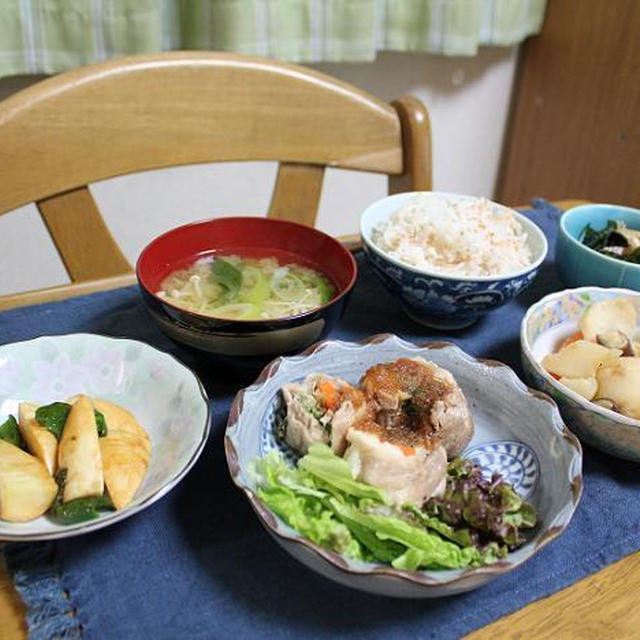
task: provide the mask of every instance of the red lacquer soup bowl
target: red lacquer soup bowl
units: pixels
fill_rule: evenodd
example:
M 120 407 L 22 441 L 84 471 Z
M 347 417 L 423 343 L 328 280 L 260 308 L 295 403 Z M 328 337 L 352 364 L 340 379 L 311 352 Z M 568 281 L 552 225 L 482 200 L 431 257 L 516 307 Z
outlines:
M 231 217 L 203 221 L 179 227 L 161 235 L 144 248 L 138 260 L 136 271 L 144 302 L 153 318 L 167 335 L 174 340 L 202 351 L 224 356 L 270 356 L 294 352 L 326 336 L 340 316 L 356 278 L 357 268 L 353 256 L 342 244 L 330 236 L 311 227 L 286 221 L 252 217 Z M 282 264 L 295 263 L 312 268 L 328 277 L 336 291 L 327 303 L 304 313 L 275 319 L 253 320 L 219 318 L 183 309 L 158 295 L 165 278 L 176 270 L 188 267 L 198 259 L 213 255 L 238 255 L 242 257 L 274 257 Z

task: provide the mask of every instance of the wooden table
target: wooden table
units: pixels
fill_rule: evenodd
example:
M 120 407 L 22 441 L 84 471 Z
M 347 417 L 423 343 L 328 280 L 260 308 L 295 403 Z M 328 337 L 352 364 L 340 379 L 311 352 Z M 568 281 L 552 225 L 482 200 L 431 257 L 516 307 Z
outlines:
M 640 598 L 640 552 L 636 552 L 592 575 L 550 596 L 541 599 L 469 635 L 468 640 L 499 640 L 503 638 L 523 638 L 575 640 L 587 638 L 631 638 L 640 636 L 640 607 L 636 606 Z M 5 640 L 22 640 L 26 638 L 25 609 L 8 576 L 3 562 L 0 562 L 0 639 Z M 135 282 L 134 276 L 118 276 L 117 280 L 112 278 L 105 286 L 73 285 L 76 295 L 114 286 L 123 286 Z M 554 203 L 557 207 L 565 209 L 585 201 L 566 200 Z M 31 302 L 45 302 L 43 294 L 35 293 Z M 342 240 L 349 246 L 355 246 L 357 238 L 349 237 Z M 49 298 L 58 299 L 69 296 L 61 295 L 62 289 Z

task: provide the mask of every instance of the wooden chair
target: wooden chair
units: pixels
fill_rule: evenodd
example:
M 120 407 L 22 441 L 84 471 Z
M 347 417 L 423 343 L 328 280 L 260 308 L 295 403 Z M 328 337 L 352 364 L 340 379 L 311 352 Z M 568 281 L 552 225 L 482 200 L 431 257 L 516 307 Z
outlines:
M 66 72 L 21 91 L 0 103 L 0 214 L 34 201 L 70 276 L 70 285 L 0 297 L 0 309 L 58 299 L 134 283 L 133 271 L 109 232 L 86 185 L 91 182 L 133 172 L 185 164 L 246 160 L 275 160 L 280 162 L 268 216 L 314 224 L 326 165 L 388 174 L 390 192 L 431 189 L 430 136 L 427 109 L 414 97 L 403 97 L 388 105 L 347 84 L 302 67 L 245 56 L 204 52 L 174 52 L 155 55 L 123 58 Z

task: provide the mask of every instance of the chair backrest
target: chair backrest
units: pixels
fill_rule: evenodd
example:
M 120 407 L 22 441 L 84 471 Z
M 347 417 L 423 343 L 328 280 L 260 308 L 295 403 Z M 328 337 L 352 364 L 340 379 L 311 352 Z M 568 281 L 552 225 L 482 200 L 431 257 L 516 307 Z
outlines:
M 85 281 L 130 272 L 130 267 L 103 221 L 87 187 L 88 183 L 128 173 L 185 164 L 243 160 L 274 160 L 280 163 L 268 215 L 314 225 L 325 166 L 364 170 L 388 174 L 390 192 L 431 189 L 429 115 L 416 98 L 404 97 L 388 105 L 345 83 L 299 66 L 238 55 L 204 52 L 173 52 L 155 55 L 122 58 L 70 71 L 40 82 L 0 102 L 0 214 L 35 201 L 72 281 Z

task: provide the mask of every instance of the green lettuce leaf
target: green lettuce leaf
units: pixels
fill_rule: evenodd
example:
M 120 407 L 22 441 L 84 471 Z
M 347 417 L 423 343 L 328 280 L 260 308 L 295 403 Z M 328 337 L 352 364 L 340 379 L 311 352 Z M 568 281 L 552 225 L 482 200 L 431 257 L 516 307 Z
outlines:
M 345 525 L 334 517 L 332 512 L 326 509 L 321 500 L 312 496 L 297 496 L 293 491 L 283 488 L 266 488 L 257 490 L 258 497 L 275 513 L 286 523 L 311 541 L 355 559 L 362 559 L 362 552 L 359 544 Z
M 536 514 L 532 506 L 522 501 L 512 489 L 498 478 L 483 480 L 480 470 L 469 461 L 455 461 L 450 465 L 446 495 L 432 503 L 428 512 L 409 504 L 399 507 L 390 503 L 383 491 L 354 479 L 348 464 L 325 445 L 315 443 L 295 467 L 290 467 L 281 455 L 271 451 L 265 458 L 252 461 L 249 471 L 257 486 L 256 494 L 262 502 L 286 523 L 311 541 L 355 559 L 386 563 L 403 570 L 432 569 L 457 569 L 495 563 L 506 555 L 511 547 L 519 543 L 519 529 L 535 526 Z M 476 521 L 481 528 L 473 527 Z
M 404 509 L 417 519 L 419 523 L 432 530 L 438 533 L 445 538 L 454 542 L 463 547 L 473 546 L 471 534 L 468 528 L 456 529 L 435 517 L 426 515 L 423 511 L 414 505 L 405 505 Z
M 354 536 L 369 553 L 371 559 L 387 563 L 391 563 L 396 558 L 404 552 L 404 547 L 400 544 L 392 540 L 383 540 L 379 538 L 373 530 L 361 524 L 349 516 L 349 511 L 343 507 L 342 503 L 334 498 L 333 501 L 329 500 L 328 503 L 331 507 L 336 515 L 348 528 Z
M 508 545 L 502 545 L 494 541 L 492 541 L 480 550 L 481 560 L 481 564 L 488 565 L 493 564 L 499 560 L 506 557 L 509 551 Z
M 522 503 L 521 507 L 517 511 L 505 513 L 503 516 L 503 521 L 508 524 L 520 528 L 531 528 L 535 526 L 537 519 L 537 515 L 533 506 L 527 503 Z
M 281 486 L 304 495 L 320 498 L 328 497 L 326 493 L 317 489 L 313 476 L 303 472 L 297 468 L 288 466 L 283 457 L 274 451 L 270 451 L 265 457 L 251 461 L 249 468 L 249 473 L 259 486 L 277 488 Z
M 313 477 L 299 469 L 288 467 L 283 458 L 274 452 L 270 452 L 266 457 L 253 461 L 249 471 L 258 481 L 257 497 L 287 524 L 312 541 L 354 559 L 363 559 L 362 550 L 358 541 L 344 524 L 334 517 L 333 512 L 325 505 L 329 494 L 316 488 Z
M 388 499 L 383 491 L 370 485 L 354 480 L 351 470 L 347 462 L 335 455 L 329 447 L 323 444 L 316 443 L 310 446 L 308 453 L 298 463 L 298 468 L 321 480 L 325 483 L 344 493 L 357 498 L 368 498 L 383 503 L 387 503 Z
M 329 502 L 334 510 L 345 517 L 351 519 L 359 525 L 372 531 L 379 540 L 399 543 L 408 549 L 420 551 L 420 555 L 414 554 L 409 559 L 399 560 L 406 556 L 406 552 L 391 562 L 395 568 L 406 568 L 403 566 L 395 566 L 400 561 L 400 565 L 415 560 L 419 563 L 411 568 L 444 569 L 450 569 L 463 568 L 480 562 L 480 554 L 475 547 L 462 548 L 436 534 L 410 524 L 399 517 L 365 514 L 353 505 L 338 502 L 335 498 L 331 498 Z

